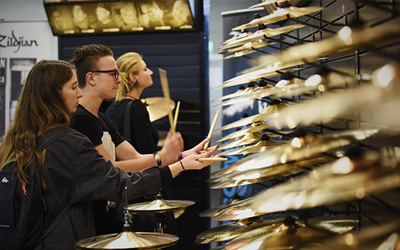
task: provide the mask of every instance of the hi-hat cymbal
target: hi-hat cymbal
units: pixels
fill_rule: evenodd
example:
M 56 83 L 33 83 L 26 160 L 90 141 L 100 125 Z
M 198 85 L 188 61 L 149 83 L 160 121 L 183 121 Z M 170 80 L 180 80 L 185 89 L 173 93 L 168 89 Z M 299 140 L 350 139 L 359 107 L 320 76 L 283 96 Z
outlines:
M 284 219 L 283 223 L 278 223 L 258 228 L 244 233 L 225 244 L 223 249 L 232 250 L 241 249 L 245 245 L 249 249 L 255 250 L 260 249 L 296 249 L 308 243 L 316 241 L 337 234 L 337 229 L 343 232 L 347 232 L 356 226 L 358 222 L 357 220 L 341 219 L 343 224 L 339 227 L 335 220 L 331 218 L 334 223 L 327 227 L 323 227 L 323 224 L 319 224 L 320 220 L 316 219 L 318 223 L 314 224 L 311 220 L 304 223 L 300 220 L 295 220 L 289 217 Z M 335 231 L 331 231 L 332 228 Z
M 279 217 L 273 218 L 265 216 L 263 217 L 256 217 L 245 219 L 240 220 L 228 223 L 212 228 L 203 232 L 197 236 L 196 243 L 205 244 L 212 242 L 216 242 L 225 241 L 229 240 L 234 239 L 244 233 L 250 232 L 252 230 L 274 224 L 275 225 L 283 223 L 284 219 Z M 307 225 L 311 227 L 323 230 L 328 230 L 333 233 L 343 234 L 351 230 L 358 224 L 358 220 L 346 217 L 342 218 L 338 217 L 323 217 L 321 218 L 313 218 L 307 220 Z M 305 225 L 303 220 L 298 220 L 297 218 L 296 222 Z
M 146 104 L 147 111 L 149 112 L 149 117 L 151 122 L 155 121 L 163 117 L 167 116 L 169 112 L 173 110 L 175 107 L 175 103 L 171 98 L 167 104 L 164 97 L 151 97 L 149 98 L 141 99 L 141 101 L 145 104 Z
M 239 154 L 244 155 L 242 154 L 258 153 L 263 152 L 272 147 L 280 146 L 281 145 L 286 143 L 288 141 L 276 141 L 268 139 L 265 139 L 261 138 L 261 140 L 253 145 L 249 145 L 237 148 L 220 153 L 219 155 L 223 156 L 224 155 L 237 155 Z
M 278 178 L 295 174 L 302 172 L 306 168 L 314 165 L 323 164 L 334 160 L 335 158 L 331 156 L 323 155 L 315 157 L 297 161 L 273 166 L 254 170 L 240 171 L 225 175 L 219 177 L 220 182 L 214 184 L 210 186 L 211 189 L 215 189 L 226 188 L 251 184 L 258 183 Z M 215 177 L 215 179 L 219 176 Z
M 258 132 L 256 132 L 254 133 L 248 134 L 240 138 L 238 138 L 219 147 L 218 150 L 224 150 L 224 149 L 236 147 L 250 144 L 255 143 L 260 141 L 262 137 L 262 134 Z
M 177 209 L 185 208 L 194 204 L 196 203 L 192 201 L 182 200 L 164 200 L 160 198 L 159 198 L 155 200 L 150 202 L 144 202 L 132 204 L 128 205 L 128 208 L 129 212 L 134 213 L 161 213 Z
M 212 208 L 203 212 L 199 214 L 199 217 L 212 217 L 218 214 L 218 211 L 223 209 L 227 207 L 240 201 L 242 199 L 232 199 L 232 201 L 228 202 L 225 204 L 219 206 L 215 208 Z
M 174 245 L 178 241 L 178 237 L 173 235 L 161 233 L 140 232 L 136 233 L 128 231 L 117 234 L 111 234 L 96 236 L 78 241 L 76 244 L 76 249 L 159 249 Z
M 304 137 L 292 139 L 290 143 L 277 147 L 272 148 L 264 152 L 251 155 L 249 155 L 233 164 L 214 173 L 213 175 L 221 175 L 231 173 L 231 172 L 242 171 L 253 169 L 257 169 L 293 161 L 304 159 L 341 147 L 348 145 L 353 141 L 358 140 L 362 140 L 377 133 L 378 129 L 364 130 L 353 130 L 319 136 L 314 136 L 308 135 Z
M 256 27 L 260 24 L 269 24 L 284 20 L 291 18 L 295 18 L 303 16 L 317 12 L 325 8 L 323 7 L 316 7 L 318 6 L 306 7 L 301 8 L 290 6 L 292 7 L 285 8 L 281 8 L 274 11 L 273 13 L 263 17 L 254 19 L 250 22 L 246 24 L 238 26 L 232 29 L 233 30 L 238 30 Z
M 290 107 L 288 104 L 280 103 L 281 104 L 271 105 L 264 109 L 264 111 L 260 114 L 255 115 L 243 118 L 237 121 L 224 126 L 216 130 L 217 131 L 225 130 L 242 126 L 261 121 L 266 120 L 274 116 L 274 114 L 283 109 Z
M 259 30 L 253 34 L 233 41 L 218 49 L 220 49 L 221 50 L 241 45 L 246 44 L 250 42 L 258 41 L 265 38 L 266 37 L 271 37 L 288 32 L 304 27 L 304 25 L 298 24 L 294 24 L 296 25 L 291 25 L 273 29 L 268 28 L 260 30 Z M 268 44 L 267 46 L 268 46 L 272 44 Z M 250 49 L 251 47 L 247 48 Z
M 222 42 L 221 45 L 224 45 L 232 42 L 239 39 L 249 36 L 253 34 L 253 32 L 249 32 L 248 30 L 244 30 L 242 33 L 236 36 L 226 40 L 227 41 Z
M 400 34 L 400 30 L 398 29 L 398 25 L 400 18 L 396 18 L 379 26 L 371 27 L 359 27 L 351 28 L 346 26 L 339 30 L 337 34 L 331 37 L 315 42 L 293 46 L 281 52 L 280 54 L 268 55 L 260 57 L 258 61 L 258 65 L 242 72 L 242 74 L 258 70 L 278 64 L 291 64 L 311 60 L 320 57 L 367 46 L 373 46 L 389 42 L 397 38 Z
M 268 46 L 276 43 L 274 42 L 269 41 L 261 42 L 253 41 L 251 42 L 245 43 L 245 44 L 239 47 L 233 48 L 218 52 L 219 54 L 223 54 L 239 52 L 254 49 L 252 50 Z
M 343 157 L 332 163 L 327 164 L 312 171 L 307 174 L 278 185 L 264 191 L 249 199 L 242 201 L 246 206 L 244 207 L 232 205 L 220 211 L 215 220 L 232 220 L 246 218 L 281 211 L 296 209 L 303 209 L 323 205 L 328 205 L 343 201 L 348 201 L 362 198 L 367 194 L 374 194 L 396 188 L 400 186 L 400 167 L 397 155 L 383 156 L 373 152 L 369 152 L 360 156 L 352 157 Z
M 302 249 L 307 250 L 317 250 L 322 248 L 322 246 L 324 250 L 335 250 L 339 249 L 344 250 L 352 250 L 356 249 L 361 250 L 382 249 L 389 250 L 399 250 L 400 230 L 400 225 L 399 221 L 395 221 L 389 222 L 379 226 L 372 226 L 362 229 L 362 232 L 354 233 L 350 232 L 343 235 L 333 237 L 332 239 L 328 239 L 318 243 L 309 245 L 302 247 Z

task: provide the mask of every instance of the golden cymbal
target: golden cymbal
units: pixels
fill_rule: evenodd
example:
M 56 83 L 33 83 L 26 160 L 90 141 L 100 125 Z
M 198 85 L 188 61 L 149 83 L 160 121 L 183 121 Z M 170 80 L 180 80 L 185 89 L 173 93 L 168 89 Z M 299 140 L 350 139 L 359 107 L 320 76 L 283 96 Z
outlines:
M 212 101 L 212 102 L 215 101 L 226 99 L 227 99 L 240 96 L 245 95 L 252 92 L 253 90 L 257 88 L 255 85 L 250 83 L 248 87 L 246 88 L 242 86 L 241 87 L 243 88 L 240 88 L 234 93 L 224 96 L 223 96 Z
M 229 148 L 241 146 L 250 144 L 255 143 L 260 141 L 262 137 L 262 134 L 258 132 L 253 133 L 249 134 L 242 136 L 244 137 L 239 138 L 225 144 L 224 144 L 217 149 L 219 150 L 223 150 Z
M 249 249 L 295 249 L 307 244 L 336 234 L 336 232 L 329 230 L 332 228 L 336 228 L 331 226 L 326 228 L 322 227 L 315 227 L 307 221 L 303 223 L 301 220 L 295 220 L 289 217 L 284 219 L 284 223 L 278 223 L 262 227 L 244 233 L 224 245 L 224 249 L 234 250 L 235 249 L 241 249 L 245 245 Z M 356 226 L 358 222 L 357 220 L 345 220 L 343 229 L 341 230 L 347 232 Z
M 294 178 L 290 181 L 280 184 L 260 193 L 256 196 L 243 201 L 244 207 L 232 205 L 220 211 L 215 220 L 229 220 L 246 218 L 274 212 L 296 209 L 303 209 L 323 205 L 329 205 L 341 201 L 348 201 L 362 198 L 367 194 L 373 194 L 389 190 L 400 186 L 400 167 L 398 159 L 394 156 L 386 156 L 384 157 L 373 152 L 368 152 L 360 156 L 352 157 L 343 157 L 332 163 L 327 164 L 312 171 L 298 178 Z
M 339 133 L 335 133 L 318 136 L 314 136 L 308 135 L 304 137 L 292 139 L 290 143 L 277 147 L 272 148 L 261 153 L 249 155 L 229 166 L 214 173 L 213 175 L 221 175 L 231 173 L 231 172 L 242 171 L 253 169 L 257 169 L 293 161 L 304 159 L 341 147 L 348 145 L 353 141 L 358 140 L 362 140 L 377 133 L 378 129 L 364 130 L 350 130 Z
M 250 124 L 248 128 L 239 130 L 232 133 L 216 141 L 216 142 L 220 142 L 244 136 L 244 135 L 256 132 L 269 128 L 268 124 L 264 123 L 266 122 L 260 121 L 262 122 L 257 122 Z M 279 135 L 268 133 L 268 136 L 272 137 L 270 138 L 279 137 Z
M 396 18 L 381 25 L 373 27 L 359 27 L 351 28 L 346 26 L 339 30 L 334 36 L 315 42 L 293 46 L 281 52 L 280 54 L 268 55 L 260 57 L 258 65 L 242 72 L 245 73 L 255 71 L 278 64 L 294 64 L 305 61 L 311 60 L 316 58 L 354 49 L 361 47 L 378 45 L 384 43 L 386 43 L 395 39 L 400 35 L 400 30 L 398 29 L 398 25 L 400 18 Z
M 273 13 L 263 17 L 254 19 L 250 22 L 246 24 L 238 26 L 232 29 L 233 30 L 238 30 L 256 27 L 260 24 L 270 24 L 291 18 L 295 18 L 303 16 L 317 12 L 325 8 L 323 7 L 316 7 L 318 6 L 306 7 L 301 8 L 290 6 L 292 7 L 285 8 L 281 8 L 274 11 Z
M 232 49 L 228 49 L 223 51 L 218 52 L 219 54 L 223 54 L 239 52 L 254 49 L 252 50 L 268 46 L 276 43 L 274 42 L 269 41 L 261 42 L 253 41 L 251 42 L 245 43 L 244 45 Z
M 322 155 L 315 157 L 297 161 L 284 164 L 280 164 L 268 167 L 252 170 L 234 172 L 226 175 L 217 176 L 213 179 L 221 182 L 217 183 L 210 186 L 211 189 L 215 189 L 226 188 L 251 184 L 258 183 L 278 178 L 295 174 L 302 172 L 306 168 L 314 165 L 323 164 L 334 160 L 335 158 L 331 156 L 325 155 Z
M 212 208 L 203 212 L 199 214 L 199 217 L 212 217 L 218 214 L 218 211 L 227 207 L 230 205 L 231 205 L 240 201 L 242 199 L 232 199 L 232 201 L 228 202 L 225 204 L 219 206 L 215 208 Z
M 260 30 L 259 30 L 253 34 L 233 41 L 218 49 L 221 50 L 249 43 L 250 42 L 258 41 L 263 39 L 266 37 L 271 37 L 288 32 L 304 27 L 304 25 L 298 24 L 294 24 L 296 25 L 291 25 L 273 29 L 268 28 Z M 263 46 L 268 46 L 273 44 L 267 44 L 269 45 L 265 45 Z M 253 47 L 248 47 L 249 50 Z M 267 43 L 269 42 L 268 40 Z
M 271 105 L 264 109 L 264 111 L 260 114 L 255 115 L 243 118 L 237 121 L 224 126 L 216 130 L 217 131 L 225 130 L 233 128 L 242 126 L 256 122 L 266 120 L 272 117 L 279 111 L 286 108 L 290 107 L 288 104 L 280 103 L 281 104 Z M 268 124 L 269 125 L 271 126 L 272 125 Z
M 234 155 L 243 154 L 258 153 L 263 152 L 272 147 L 280 146 L 281 145 L 287 143 L 287 141 L 276 141 L 268 139 L 265 139 L 261 138 L 261 140 L 253 145 L 249 145 L 237 148 L 220 153 L 219 155 Z
M 175 103 L 171 98 L 167 104 L 164 97 L 151 97 L 149 98 L 141 99 L 141 101 L 145 104 L 146 104 L 147 111 L 149 112 L 149 117 L 151 122 L 155 121 L 163 117 L 167 116 L 169 112 L 173 110 L 175 107 Z
M 195 202 L 186 200 L 164 200 L 161 198 L 159 198 L 155 200 L 150 202 L 144 202 L 132 204 L 128 205 L 128 211 L 131 213 L 161 213 L 177 209 L 185 208 L 194 204 L 195 204 Z
M 238 52 L 235 52 L 234 54 L 227 56 L 226 56 L 222 59 L 225 60 L 233 58 L 245 56 L 256 52 L 258 51 L 251 49 L 249 50 L 242 51 Z
M 394 221 L 392 222 L 386 222 L 385 224 L 378 226 L 371 226 L 364 228 L 361 232 L 355 233 L 351 232 L 322 241 L 315 244 L 312 244 L 302 247 L 302 249 L 307 250 L 314 250 L 321 249 L 322 246 L 324 250 L 334 250 L 338 249 L 345 250 L 352 250 L 357 249 L 361 250 L 374 249 L 398 250 L 399 245 L 400 231 L 400 225 L 399 221 Z
M 231 38 L 221 43 L 221 45 L 224 45 L 232 42 L 239 39 L 243 38 L 247 36 L 249 36 L 253 34 L 254 33 L 247 30 L 244 30 L 242 33 L 237 36 Z
M 266 0 L 263 2 L 249 7 L 248 9 L 251 9 L 261 7 L 266 6 L 273 3 L 276 3 L 288 1 L 289 0 Z
M 234 96 L 232 95 L 230 100 L 226 101 L 225 101 L 222 103 L 214 106 L 214 107 L 223 106 L 229 104 L 238 103 L 237 101 L 238 99 L 241 100 L 243 99 L 243 101 L 248 100 L 246 101 L 250 100 L 248 97 L 260 92 L 263 92 L 268 89 L 274 88 L 274 86 L 269 84 L 268 84 L 265 86 L 259 87 L 247 92 L 243 92 L 239 95 Z
M 265 217 L 256 217 L 235 221 L 218 226 L 205 231 L 198 235 L 197 238 L 196 243 L 203 244 L 207 244 L 211 242 L 216 242 L 225 241 L 229 240 L 234 239 L 238 236 L 251 231 L 258 228 L 262 228 L 269 225 L 273 225 L 282 224 L 285 219 L 281 217 L 272 218 L 264 216 Z M 358 224 L 358 220 L 347 217 L 342 218 L 338 217 L 324 217 L 318 218 L 307 219 L 307 225 L 311 227 L 323 230 L 328 230 L 329 232 L 341 234 L 345 233 L 353 229 Z M 296 223 L 299 223 L 301 225 L 305 225 L 304 220 L 296 219 Z
M 160 233 L 140 232 L 136 233 L 128 231 L 124 231 L 126 232 L 96 236 L 78 241 L 76 244 L 76 249 L 159 249 L 174 245 L 178 241 L 179 237 L 169 234 Z

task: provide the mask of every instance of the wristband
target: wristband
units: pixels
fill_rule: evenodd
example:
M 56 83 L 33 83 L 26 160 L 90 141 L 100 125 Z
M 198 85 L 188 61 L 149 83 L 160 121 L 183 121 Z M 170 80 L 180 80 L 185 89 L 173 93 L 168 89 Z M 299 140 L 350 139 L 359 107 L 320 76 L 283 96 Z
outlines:
M 157 167 L 158 165 L 159 167 L 163 164 L 162 163 L 161 159 L 157 152 L 154 152 L 153 154 L 157 163 Z
M 183 171 L 187 171 L 186 170 L 183 165 L 180 159 L 179 161 L 183 170 Z
M 184 157 L 183 156 L 183 152 L 181 152 L 180 157 L 179 155 L 178 160 L 182 160 Z

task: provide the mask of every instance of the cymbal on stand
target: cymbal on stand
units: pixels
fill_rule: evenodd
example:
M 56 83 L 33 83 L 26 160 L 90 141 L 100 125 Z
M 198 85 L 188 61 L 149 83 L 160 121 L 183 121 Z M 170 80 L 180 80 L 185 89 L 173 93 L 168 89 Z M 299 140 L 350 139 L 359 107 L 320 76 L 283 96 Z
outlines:
M 162 213 L 168 211 L 172 211 L 172 210 L 185 208 L 194 204 L 196 203 L 192 201 L 182 200 L 164 200 L 160 198 L 150 202 L 146 202 L 136 203 L 128 205 L 128 211 L 132 213 Z
M 118 234 L 111 234 L 96 236 L 78 241 L 76 244 L 76 249 L 143 249 L 159 249 L 174 245 L 178 241 L 178 237 L 173 235 L 160 233 L 142 232 L 135 233 L 130 231 L 126 231 Z

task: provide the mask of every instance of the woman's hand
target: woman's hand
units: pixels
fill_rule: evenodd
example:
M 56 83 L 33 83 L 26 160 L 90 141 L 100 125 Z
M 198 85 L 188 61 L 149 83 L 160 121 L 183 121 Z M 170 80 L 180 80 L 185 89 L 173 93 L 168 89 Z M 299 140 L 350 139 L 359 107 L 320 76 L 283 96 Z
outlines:
M 206 152 L 211 155 L 216 152 L 217 148 L 218 150 L 219 145 L 207 148 L 207 149 L 208 150 L 204 151 L 204 145 L 211 139 L 207 138 L 205 139 L 197 145 L 191 149 L 186 151 L 182 152 L 184 158 L 190 155 L 197 155 Z
M 206 152 L 204 152 L 200 154 L 193 154 L 189 155 L 179 162 L 179 161 L 169 166 L 172 176 L 174 177 L 180 173 L 180 172 L 188 170 L 198 170 L 203 169 L 203 168 L 212 164 L 212 162 L 201 162 L 196 159 L 201 158 L 209 158 L 219 157 L 219 155 L 211 156 Z
M 163 147 L 158 153 L 160 157 L 162 162 L 162 166 L 171 165 L 169 164 L 175 163 L 180 155 L 184 148 L 184 144 L 183 139 L 180 133 L 178 132 L 177 131 L 174 135 L 171 130 L 168 133 Z

